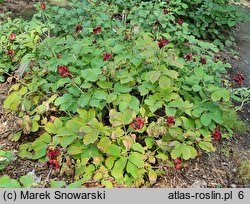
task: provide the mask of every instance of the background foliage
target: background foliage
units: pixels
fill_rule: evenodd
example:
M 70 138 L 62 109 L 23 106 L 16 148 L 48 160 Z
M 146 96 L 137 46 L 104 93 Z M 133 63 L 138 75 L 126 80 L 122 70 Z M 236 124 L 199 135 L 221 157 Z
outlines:
M 18 113 L 20 130 L 12 136 L 12 140 L 17 141 L 25 135 L 36 133 L 34 141 L 20 145 L 19 157 L 46 162 L 49 158 L 45 155 L 48 148 L 60 147 L 62 154 L 59 159 L 61 165 L 60 174 L 73 177 L 80 184 L 92 179 L 100 182 L 104 187 L 112 187 L 111 178 L 127 186 L 153 185 L 156 181 L 157 177 L 165 173 L 164 167 L 174 167 L 174 160 L 179 158 L 183 162 L 196 157 L 199 151 L 215 152 L 213 135 L 216 127 L 220 130 L 219 134 L 224 138 L 231 137 L 236 126 L 229 122 L 227 116 L 230 112 L 230 82 L 221 77 L 231 65 L 216 59 L 215 55 L 220 49 L 214 44 L 200 39 L 218 40 L 218 34 L 234 26 L 241 19 L 233 6 L 224 1 L 216 1 L 212 4 L 205 1 L 175 1 L 175 3 L 163 1 L 133 1 L 133 7 L 127 8 L 125 1 L 105 2 L 74 1 L 70 3 L 68 8 L 46 5 L 46 9 L 42 10 L 40 4 L 36 5 L 37 12 L 29 22 L 18 18 L 10 19 L 8 14 L 1 14 L 2 21 L 0 25 L 1 40 L 0 61 L 1 80 L 4 81 L 7 75 L 16 70 L 16 83 L 11 87 L 9 95 L 3 104 L 5 108 Z M 69 72 L 65 78 L 57 72 L 60 66 L 66 66 Z M 169 41 L 159 48 L 159 41 L 165 39 Z M 101 32 L 93 33 L 96 26 L 101 26 Z M 17 39 L 10 41 L 9 36 L 13 32 Z M 104 57 L 104 53 L 113 55 L 107 61 Z M 140 118 L 144 124 L 134 124 Z M 175 119 L 171 124 L 167 121 L 170 117 Z M 14 54 L 8 54 L 8 50 L 14 50 Z M 224 12 L 228 13 L 226 24 Z M 179 23 L 179 19 L 183 19 L 185 23 Z

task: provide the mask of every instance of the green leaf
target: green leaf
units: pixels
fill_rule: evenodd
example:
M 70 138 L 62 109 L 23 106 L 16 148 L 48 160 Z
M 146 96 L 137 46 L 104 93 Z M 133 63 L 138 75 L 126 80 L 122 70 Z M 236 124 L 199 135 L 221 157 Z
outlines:
M 32 126 L 31 130 L 32 132 L 36 132 L 39 128 L 39 125 L 37 121 L 33 120 L 32 121 Z
M 122 149 L 118 146 L 114 144 L 111 144 L 108 149 L 107 152 L 107 154 L 114 156 L 120 156 L 121 150 Z
M 110 156 L 105 160 L 105 165 L 106 165 L 108 169 L 112 169 L 113 166 L 115 161 L 116 157 Z
M 103 177 L 102 173 L 99 172 L 95 174 L 93 178 L 96 182 L 97 181 L 103 178 Z
M 10 177 L 6 175 L 2 175 L 4 176 L 0 177 L 0 188 L 19 188 L 21 187 L 18 181 L 15 180 L 10 178 Z
M 190 159 L 191 157 L 191 153 L 190 148 L 186 145 L 182 145 L 181 148 L 182 154 L 182 158 L 186 160 Z
M 56 181 L 52 180 L 50 183 L 50 187 L 53 188 L 60 188 L 64 187 L 66 183 L 64 182 L 66 181 Z
M 111 103 L 116 100 L 117 96 L 116 94 L 112 93 L 108 94 L 108 95 L 106 99 L 106 102 L 109 103 Z
M 67 153 L 71 155 L 75 155 L 80 154 L 84 151 L 83 150 L 80 145 L 71 145 L 71 146 L 67 148 Z
M 20 131 L 16 133 L 11 136 L 11 140 L 15 142 L 17 142 L 20 138 L 22 134 L 22 131 Z
M 79 180 L 79 181 L 74 182 L 68 185 L 67 188 L 80 188 L 81 187 L 83 182 L 81 181 L 83 180 Z
M 142 154 L 135 152 L 131 152 L 133 153 L 130 153 L 129 157 L 129 161 L 133 163 L 135 165 L 140 168 L 143 168 L 144 167 L 144 163 L 143 156 Z
M 181 157 L 182 151 L 181 145 L 177 146 L 176 147 L 172 149 L 171 153 L 171 157 L 174 159 Z
M 21 101 L 21 97 L 20 94 L 16 93 L 18 92 L 14 92 L 12 93 L 5 99 L 3 107 L 6 109 L 9 109 L 15 111 L 17 110 L 19 105 Z
M 150 183 L 152 184 L 156 183 L 157 179 L 157 175 L 155 171 L 152 169 L 151 168 L 148 172 L 148 175 Z
M 132 89 L 129 85 L 125 84 L 122 84 L 117 82 L 116 84 L 115 82 L 114 89 L 114 93 L 129 93 Z
M 100 74 L 101 76 L 102 72 L 99 68 L 94 68 L 92 69 L 86 69 L 81 71 L 81 74 L 83 78 L 87 81 L 94 82 L 98 80 Z
M 206 142 L 200 141 L 202 142 L 198 142 L 200 143 L 198 144 L 200 148 L 208 152 L 215 152 L 215 148 L 213 146 L 211 142 Z
M 88 105 L 89 102 L 91 98 L 92 94 L 89 92 L 87 92 L 83 94 L 84 93 L 82 93 L 77 103 L 81 108 L 83 108 Z
M 73 142 L 74 142 L 74 141 L 77 137 L 77 135 L 75 135 L 71 134 L 73 135 L 68 135 L 61 137 L 59 137 L 59 141 L 62 147 L 65 148 Z
M 192 146 L 188 146 L 191 154 L 191 158 L 194 159 L 197 155 L 197 150 Z
M 31 188 L 34 182 L 33 176 L 31 175 L 24 175 L 26 176 L 21 176 L 20 179 L 20 181 L 24 188 Z
M 125 167 L 127 162 L 127 158 L 126 157 L 122 157 L 116 161 L 113 169 L 111 172 L 112 173 L 110 174 L 116 178 L 122 178 L 123 176 L 123 171 Z
M 164 68 L 163 74 L 168 76 L 173 79 L 177 79 L 179 75 L 179 73 L 177 71 L 171 70 Z
M 135 151 L 139 152 L 143 154 L 145 153 L 144 149 L 141 144 L 137 143 L 134 143 L 131 148 Z
M 212 100 L 215 101 L 219 101 L 222 97 L 221 92 L 222 91 L 218 90 L 214 92 L 213 92 L 211 96 Z
M 160 88 L 164 89 L 168 89 L 171 85 L 171 81 L 168 77 L 164 76 L 161 76 L 159 80 L 159 84 Z
M 93 131 L 92 131 L 89 133 L 88 133 L 85 135 L 83 140 L 85 145 L 91 144 L 96 142 L 98 138 L 99 132 L 99 130 L 93 129 Z
M 154 84 L 159 78 L 161 76 L 161 72 L 159 71 L 150 71 L 152 72 L 148 72 L 145 77 L 146 80 L 149 81 Z
M 221 89 L 221 88 L 217 90 L 212 93 L 211 97 L 213 101 L 219 101 L 222 97 L 224 100 L 225 101 L 229 101 L 230 99 L 230 92 L 228 90 L 224 89 Z
M 113 185 L 111 181 L 107 180 L 102 180 L 101 184 L 104 186 L 106 187 L 104 188 L 113 188 Z
M 200 119 L 202 124 L 202 125 L 206 126 L 210 126 L 208 125 L 210 124 L 212 119 L 211 120 L 211 115 L 207 113 L 203 113 Z
M 128 110 L 125 110 L 122 114 L 122 123 L 125 125 L 129 124 L 133 121 L 132 120 L 134 113 L 132 110 L 126 109 Z
M 103 81 L 98 81 L 97 84 L 100 88 L 105 89 L 112 89 L 113 84 L 111 82 Z
M 96 91 L 95 91 L 93 95 L 94 98 L 101 100 L 105 100 L 108 94 L 104 91 L 102 90 L 98 91 L 100 90 Z
M 105 137 L 101 138 L 101 139 L 97 144 L 97 146 L 102 152 L 107 153 L 108 150 L 111 144 L 111 142 L 109 138 L 108 137 Z
M 217 112 L 212 112 L 210 113 L 211 119 L 215 121 L 216 123 L 221 124 L 223 123 L 222 115 L 221 111 L 215 111 Z
M 146 137 L 148 138 L 145 138 L 145 142 L 148 149 L 151 149 L 155 143 L 154 139 L 150 137 Z
M 138 171 L 138 167 L 131 162 L 129 160 L 126 167 L 126 171 L 131 174 L 134 178 L 137 178 L 139 175 Z
M 134 115 L 133 111 L 128 109 L 121 113 L 116 111 L 117 110 L 112 109 L 109 114 L 110 118 L 110 124 L 111 122 L 112 126 L 116 127 L 117 126 L 130 124 L 132 121 L 133 115 Z

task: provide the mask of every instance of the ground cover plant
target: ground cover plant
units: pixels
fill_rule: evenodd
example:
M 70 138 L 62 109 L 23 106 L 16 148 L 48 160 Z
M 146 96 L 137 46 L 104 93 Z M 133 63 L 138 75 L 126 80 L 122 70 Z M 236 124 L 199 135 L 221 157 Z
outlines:
M 226 79 L 222 77 L 231 65 L 216 58 L 216 54 L 219 50 L 215 44 L 203 41 L 197 37 L 205 39 L 204 32 L 222 26 L 233 27 L 239 19 L 237 13 L 230 13 L 233 23 L 225 25 L 221 23 L 214 28 L 207 25 L 198 30 L 199 25 L 190 20 L 193 14 L 188 17 L 183 15 L 179 7 L 186 9 L 187 2 L 179 1 L 174 4 L 164 1 L 135 1 L 134 6 L 129 11 L 124 2 L 74 1 L 69 3 L 67 8 L 56 6 L 51 6 L 45 2 L 36 4 L 37 13 L 29 21 L 19 18 L 11 19 L 8 13 L 1 14 L 0 37 L 0 81 L 5 81 L 9 76 L 14 82 L 4 103 L 4 108 L 17 114 L 19 130 L 11 138 L 15 143 L 29 135 L 31 141 L 20 145 L 18 156 L 43 163 L 51 170 L 43 186 L 60 187 L 79 187 L 89 180 L 95 180 L 105 187 L 112 187 L 114 181 L 124 186 L 136 187 L 149 186 L 155 183 L 158 177 L 169 171 L 181 171 L 187 161 L 196 158 L 201 151 L 212 152 L 216 151 L 214 143 L 232 137 L 234 131 L 239 131 L 236 115 L 232 119 L 236 123 L 230 123 L 227 116 L 231 113 L 230 96 L 231 85 L 245 78 Z M 2 186 L 15 187 L 29 187 L 38 185 L 31 175 L 22 176 L 19 183 L 5 175 L 1 179 Z M 63 181 L 50 180 L 49 175 L 53 173 L 75 178 L 74 183 L 70 184 Z M 236 8 L 229 5 L 228 9 Z M 213 39 L 218 38 L 214 34 Z

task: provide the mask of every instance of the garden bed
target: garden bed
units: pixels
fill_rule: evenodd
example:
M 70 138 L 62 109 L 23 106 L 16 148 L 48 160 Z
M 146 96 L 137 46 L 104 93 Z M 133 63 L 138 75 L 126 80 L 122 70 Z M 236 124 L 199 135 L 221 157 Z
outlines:
M 222 62 L 218 47 L 223 48 L 225 44 L 232 44 L 234 40 L 226 31 L 228 27 L 234 28 L 241 17 L 233 5 L 223 8 L 217 5 L 217 13 L 211 13 L 211 19 L 202 17 L 193 19 L 194 3 L 190 4 L 183 0 L 181 5 L 173 3 L 136 2 L 130 10 L 123 4 L 85 1 L 69 4 L 69 9 L 48 4 L 38 4 L 34 7 L 29 5 L 24 8 L 36 13 L 33 19 L 27 16 L 28 21 L 19 20 L 6 22 L 2 26 L 2 51 L 3 59 L 0 63 L 3 70 L 0 97 L 0 129 L 2 150 L 4 165 L 0 186 L 10 185 L 19 186 L 18 182 L 9 178 L 19 180 L 23 186 L 56 187 L 193 187 L 249 187 L 249 141 L 249 130 L 238 118 L 231 102 L 233 97 L 230 91 L 233 87 L 249 86 L 244 77 L 233 69 L 231 76 L 227 74 L 228 63 Z M 0 11 L 13 11 L 15 16 L 24 15 L 23 2 L 6 1 Z M 212 28 L 204 22 L 213 19 L 215 15 L 223 18 Z M 247 107 L 243 106 L 240 116 L 249 125 Z M 232 11 L 225 22 L 223 12 Z M 219 31 L 225 33 L 224 38 L 218 35 Z M 204 28 L 197 27 L 200 22 Z M 210 6 L 204 3 L 203 8 Z

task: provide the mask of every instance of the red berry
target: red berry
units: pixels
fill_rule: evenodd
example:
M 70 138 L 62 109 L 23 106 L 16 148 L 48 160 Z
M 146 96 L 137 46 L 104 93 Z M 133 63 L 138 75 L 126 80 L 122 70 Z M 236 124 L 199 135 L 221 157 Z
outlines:
M 201 57 L 200 61 L 203 65 L 206 64 L 206 59 L 203 57 Z
M 162 40 L 158 40 L 158 44 L 159 48 L 161 48 L 170 43 L 169 42 L 169 41 L 165 39 L 160 39 Z
M 184 56 L 184 57 L 186 60 L 187 61 L 191 61 L 192 59 L 192 53 L 189 53 Z
M 172 116 L 167 116 L 166 121 L 166 123 L 169 127 L 174 125 L 175 123 L 175 118 Z
M 233 76 L 232 78 L 236 83 L 237 81 L 238 85 L 242 85 L 245 78 L 244 78 L 243 74 L 238 71 L 236 72 L 236 76 Z
M 60 155 L 60 149 L 58 148 L 59 149 L 54 149 L 54 150 L 50 148 L 47 150 L 46 156 L 50 158 L 51 159 L 56 159 L 56 157 Z
M 178 24 L 182 25 L 184 22 L 184 20 L 180 18 L 179 17 L 177 21 L 178 23 Z
M 212 132 L 212 134 L 215 140 L 217 141 L 221 138 L 221 134 L 218 128 L 214 128 L 214 132 Z
M 102 30 L 101 26 L 98 26 L 93 29 L 93 33 L 96 34 L 100 33 Z
M 69 67 L 63 66 L 59 66 L 58 69 L 58 73 L 63 77 L 70 76 L 71 74 L 68 68 Z
M 14 54 L 14 50 L 8 50 L 6 53 L 9 55 L 13 55 Z
M 176 164 L 175 167 L 176 170 L 180 170 L 182 168 L 182 164 Z
M 166 15 L 170 12 L 169 11 L 168 9 L 164 9 L 163 12 L 164 15 Z
M 175 159 L 174 162 L 173 160 L 174 164 L 178 164 L 182 162 L 181 159 L 177 158 L 179 159 Z
M 77 26 L 76 28 L 76 32 L 78 32 L 82 31 L 83 27 L 81 26 Z
M 16 39 L 16 35 L 13 33 L 11 33 L 9 37 L 10 40 L 13 41 Z
M 46 5 L 43 3 L 41 3 L 41 7 L 43 11 L 44 10 L 46 9 Z
M 108 61 L 108 60 L 112 59 L 113 55 L 111 54 L 109 54 L 105 52 L 103 55 L 103 59 L 104 61 Z
M 131 125 L 134 130 L 139 130 L 143 128 L 144 124 L 144 123 L 143 119 L 139 118 L 134 118 L 132 122 L 130 123 L 130 127 Z
M 59 161 L 56 159 L 49 159 L 46 164 L 47 164 L 48 167 L 52 166 L 53 169 L 59 169 L 60 167 Z
M 158 19 L 154 22 L 153 26 L 153 30 L 157 30 L 157 28 L 161 25 Z

